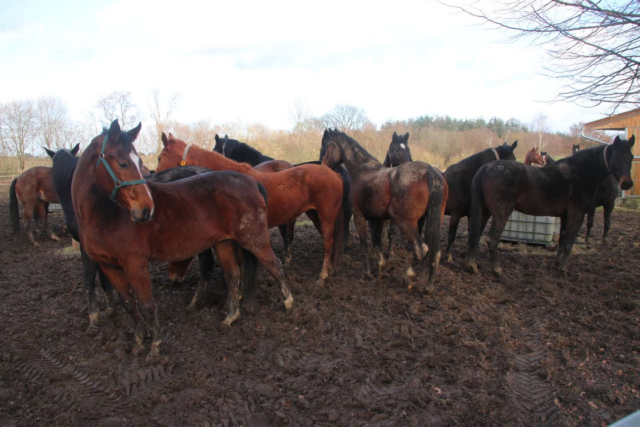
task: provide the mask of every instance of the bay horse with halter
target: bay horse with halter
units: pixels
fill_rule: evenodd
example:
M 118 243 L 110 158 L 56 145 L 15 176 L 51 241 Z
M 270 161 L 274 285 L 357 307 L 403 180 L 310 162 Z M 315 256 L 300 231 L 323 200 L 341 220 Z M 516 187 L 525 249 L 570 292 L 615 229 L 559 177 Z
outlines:
M 405 272 L 410 282 L 409 289 L 413 287 L 411 282 L 416 274 L 414 267 L 420 272 L 428 269 L 428 284 L 433 283 L 439 261 L 439 234 L 448 194 L 448 187 L 443 177 L 438 170 L 423 162 L 409 162 L 394 168 L 385 167 L 355 140 L 344 133 L 329 129 L 324 132 L 322 144 L 325 149 L 323 164 L 331 167 L 343 163 L 348 170 L 353 182 L 351 194 L 355 222 L 363 251 L 365 276 L 371 276 L 369 263 L 366 221 L 375 221 L 393 220 L 404 235 L 413 245 L 415 258 L 413 265 Z M 425 216 L 427 223 L 424 240 L 418 229 L 418 221 Z M 378 256 L 382 261 L 379 265 L 384 267 L 384 256 L 379 247 Z
M 525 165 L 533 166 L 537 165 L 538 166 L 545 166 L 545 162 L 543 157 L 538 151 L 538 147 L 534 147 L 526 154 L 524 162 Z
M 268 202 L 267 221 L 270 228 L 290 223 L 305 212 L 322 236 L 324 248 L 324 262 L 317 282 L 321 287 L 331 272 L 337 272 L 342 248 L 342 191 L 343 185 L 339 177 L 331 170 L 319 165 L 304 165 L 273 173 L 263 173 L 246 164 L 238 163 L 213 151 L 208 151 L 175 138 L 170 133 L 168 137 L 163 132 L 162 139 L 164 146 L 160 154 L 156 171 L 161 171 L 182 164 L 195 165 L 218 171 L 235 171 L 249 176 L 265 186 L 268 194 Z
M 602 242 L 606 245 L 606 240 L 611 224 L 613 211 L 615 207 L 615 201 L 618 196 L 619 180 L 611 173 L 602 184 L 598 188 L 592 205 L 587 213 L 587 221 L 585 239 L 585 245 L 590 248 L 590 238 L 592 229 L 594 224 L 595 212 L 598 207 L 603 207 L 604 221 L 604 230 Z M 580 144 L 574 144 L 572 148 L 572 155 L 580 151 Z
M 75 155 L 77 149 L 71 151 L 63 149 L 54 154 L 52 171 L 55 190 L 63 211 L 66 225 L 69 232 L 76 241 L 80 242 L 78 223 L 73 206 L 71 194 L 72 179 L 79 159 Z M 115 294 L 112 286 L 100 269 L 97 262 L 89 258 L 81 244 L 80 249 L 83 268 L 83 286 L 87 297 L 89 318 L 90 322 L 89 330 L 96 329 L 100 321 L 100 314 L 95 295 L 95 283 L 97 274 L 107 299 L 108 305 L 105 313 L 106 317 L 112 315 L 116 311 Z M 145 176 L 143 167 L 141 171 L 147 181 L 166 183 L 193 176 L 198 174 L 211 172 L 209 169 L 192 166 L 187 166 L 167 170 L 157 174 Z M 202 294 L 208 283 L 214 264 L 213 256 L 210 249 L 208 249 L 199 254 L 200 281 L 198 285 L 198 289 L 190 305 L 195 306 L 198 299 L 198 294 Z M 182 277 L 186 271 L 184 265 L 189 263 L 183 262 L 169 263 L 169 276 L 172 281 Z M 250 283 L 244 285 L 250 290 L 254 285 Z M 244 296 L 250 299 L 251 295 L 245 294 Z M 246 279 L 253 278 L 250 274 Z
M 610 174 L 619 179 L 621 189 L 628 190 L 633 184 L 630 173 L 633 156 L 631 149 L 635 141 L 635 136 L 628 141 L 616 137 L 612 145 L 590 148 L 560 160 L 551 166 L 544 168 L 536 168 L 515 162 L 501 161 L 492 162 L 482 167 L 474 177 L 472 187 L 472 200 L 469 229 L 469 247 L 468 266 L 473 272 L 477 272 L 476 258 L 481 234 L 489 218 L 492 217 L 492 225 L 489 234 L 489 247 L 493 270 L 499 276 L 502 271 L 498 264 L 497 247 L 505 225 L 510 215 L 514 209 L 525 214 L 537 216 L 555 216 L 561 218 L 561 230 L 556 261 L 562 273 L 566 275 L 568 259 L 578 232 L 584 220 L 584 216 L 592 205 L 597 189 Z
M 245 143 L 231 139 L 226 135 L 222 138 L 217 135 L 215 137 L 216 144 L 213 150 L 228 158 L 240 163 L 247 163 L 254 167 L 258 171 L 267 173 L 274 172 L 279 172 L 295 166 L 310 164 L 321 165 L 322 156 L 319 161 L 304 162 L 295 165 L 283 160 L 276 160 L 263 154 L 259 151 Z M 343 183 L 343 197 L 342 201 L 343 211 L 343 241 L 345 250 L 348 247 L 350 239 L 349 228 L 349 223 L 352 216 L 352 212 L 349 197 L 351 185 L 351 180 L 348 173 L 344 167 L 338 166 L 333 170 L 341 176 Z M 295 222 L 291 222 L 285 226 L 279 226 L 279 230 L 284 243 L 285 255 L 285 259 L 286 265 L 291 261 L 291 245 L 294 238 L 294 228 Z
M 142 125 L 123 133 L 115 120 L 109 129 L 93 139 L 79 160 L 72 182 L 72 195 L 81 243 L 89 257 L 98 262 L 100 268 L 130 308 L 135 322 L 135 353 L 142 351 L 147 327 L 151 329 L 152 344 L 149 356 L 157 355 L 162 342 L 148 266 L 149 261 L 182 261 L 213 246 L 221 263 L 228 288 L 228 311 L 224 324 L 231 324 L 239 315 L 238 286 L 242 275 L 252 273 L 246 269 L 241 272 L 237 262 L 236 244 L 242 247 L 243 259 L 255 257 L 279 283 L 286 309 L 292 308 L 293 299 L 285 284 L 283 271 L 270 246 L 267 222 L 266 202 L 255 180 L 238 173 L 207 173 L 165 184 L 149 182 L 142 178 L 140 167 L 141 162 L 133 145 Z
M 450 216 L 448 240 L 445 256 L 448 261 L 452 262 L 451 252 L 456 236 L 459 223 L 461 219 L 469 215 L 471 204 L 471 189 L 473 177 L 482 166 L 490 162 L 497 160 L 508 160 L 515 161 L 516 159 L 514 152 L 519 141 L 515 141 L 513 144 L 509 145 L 505 143 L 494 148 L 489 148 L 466 158 L 455 164 L 448 167 L 443 174 L 446 181 L 449 187 L 449 194 L 445 214 Z
M 42 220 L 44 229 L 54 242 L 59 240 L 58 236 L 50 229 L 48 222 L 48 207 L 50 203 L 59 203 L 52 180 L 52 167 L 37 166 L 29 169 L 12 181 L 9 191 L 10 197 L 10 219 L 13 232 L 17 234 L 20 230 L 19 210 L 18 201 L 23 205 L 23 221 L 25 230 L 30 242 L 35 246 L 39 246 L 33 236 L 30 223 L 33 216 L 37 223 Z M 54 152 L 45 148 L 49 156 L 53 157 Z M 79 148 L 79 144 L 74 147 L 75 153 Z

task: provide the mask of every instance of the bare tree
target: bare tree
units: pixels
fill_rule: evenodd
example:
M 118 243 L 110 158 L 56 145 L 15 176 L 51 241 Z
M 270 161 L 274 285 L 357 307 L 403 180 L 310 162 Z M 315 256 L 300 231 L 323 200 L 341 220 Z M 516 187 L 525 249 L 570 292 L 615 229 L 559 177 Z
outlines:
M 167 126 L 178 107 L 179 97 L 178 93 L 173 94 L 172 96 L 165 101 L 161 100 L 159 89 L 154 89 L 152 93 L 152 98 L 149 107 L 151 119 L 154 121 L 156 137 L 156 154 L 159 154 L 162 150 L 163 145 L 162 145 L 161 133 L 166 130 Z
M 296 98 L 293 102 L 289 109 L 289 120 L 292 126 L 293 131 L 298 134 L 304 130 L 304 126 L 307 121 L 312 117 L 311 110 L 305 102 L 298 98 Z
M 139 110 L 133 102 L 130 92 L 115 92 L 101 98 L 96 102 L 97 117 L 101 125 L 111 122 L 116 119 L 120 120 L 120 124 L 123 129 L 128 129 L 134 127 L 137 123 L 141 114 Z
M 360 130 L 369 122 L 365 110 L 350 105 L 340 104 L 335 106 L 332 110 L 322 116 L 321 120 L 325 127 L 337 127 L 340 131 L 351 132 L 356 130 Z
M 550 140 L 550 129 L 549 120 L 547 116 L 543 114 L 539 114 L 534 117 L 531 123 L 531 130 L 535 135 L 535 142 L 532 144 L 540 150 L 543 150 Z
M 37 100 L 36 105 L 36 117 L 38 128 L 38 133 L 41 140 L 41 144 L 48 149 L 54 149 L 69 148 L 65 143 L 70 131 L 74 129 L 69 120 L 66 106 L 60 98 L 51 96 L 52 97 L 43 97 Z
M 557 100 L 581 102 L 591 106 L 605 104 L 610 106 L 612 115 L 621 106 L 640 106 L 640 88 L 639 84 L 640 60 L 640 3 L 636 0 L 607 1 L 593 0 L 503 0 L 496 2 L 488 2 L 479 7 L 476 2 L 452 6 L 489 24 L 512 31 L 512 39 L 529 38 L 536 44 L 549 46 L 547 52 L 551 62 L 546 68 L 550 76 L 568 80 L 565 90 L 557 96 Z
M 22 100 L 20 101 L 13 101 L 5 104 L 0 107 L 0 111 L 2 128 L 2 139 L 9 153 L 17 157 L 19 161 L 21 171 L 24 171 L 25 163 L 25 156 L 28 150 L 30 150 L 37 136 L 37 128 L 36 109 L 32 100 Z

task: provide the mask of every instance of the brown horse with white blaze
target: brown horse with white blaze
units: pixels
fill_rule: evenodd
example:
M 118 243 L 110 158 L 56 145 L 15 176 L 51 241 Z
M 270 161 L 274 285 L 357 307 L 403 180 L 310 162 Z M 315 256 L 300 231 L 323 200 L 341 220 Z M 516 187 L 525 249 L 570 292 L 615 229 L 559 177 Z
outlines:
M 266 218 L 266 203 L 255 180 L 238 173 L 208 173 L 165 184 L 148 182 L 141 178 L 140 161 L 133 144 L 142 126 L 123 133 L 115 120 L 109 130 L 94 138 L 79 160 L 72 183 L 72 196 L 80 233 L 81 243 L 89 257 L 98 262 L 103 272 L 129 306 L 135 322 L 136 353 L 142 351 L 147 326 L 151 328 L 152 342 L 150 356 L 158 355 L 161 338 L 156 306 L 152 293 L 148 263 L 152 261 L 182 261 L 213 246 L 223 269 L 228 289 L 228 312 L 224 323 L 231 324 L 239 315 L 238 285 L 242 277 L 256 270 L 246 268 L 250 263 L 246 261 L 241 272 L 237 262 L 237 244 L 242 247 L 244 261 L 253 257 L 263 264 L 280 285 L 286 309 L 292 308 L 293 299 L 285 284 L 281 265 L 271 249 Z
M 330 272 L 336 272 L 339 266 L 339 259 L 342 249 L 342 201 L 343 185 L 339 176 L 330 169 L 320 165 L 303 165 L 273 173 L 265 173 L 258 171 L 247 164 L 238 163 L 215 152 L 205 150 L 163 133 L 162 138 L 164 147 L 158 159 L 157 172 L 183 164 L 201 166 L 217 171 L 235 171 L 252 177 L 266 188 L 268 195 L 268 224 L 270 228 L 290 223 L 303 213 L 307 214 L 323 237 L 324 249 L 324 261 L 317 285 L 323 285 Z

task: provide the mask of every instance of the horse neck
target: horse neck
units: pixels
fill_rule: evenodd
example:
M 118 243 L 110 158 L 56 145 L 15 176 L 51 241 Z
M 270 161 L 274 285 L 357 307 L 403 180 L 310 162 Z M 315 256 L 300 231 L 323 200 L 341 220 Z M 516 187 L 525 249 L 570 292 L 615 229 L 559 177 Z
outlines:
M 362 170 L 365 167 L 369 169 L 375 169 L 383 167 L 378 160 L 377 160 L 366 151 L 363 147 L 358 144 L 352 144 L 347 141 L 340 141 L 340 147 L 344 155 L 344 162 L 343 162 L 349 173 L 352 177 L 357 176 Z
M 601 148 L 599 147 L 587 154 L 593 158 L 586 158 L 586 155 L 578 156 L 571 156 L 554 163 L 551 167 L 566 164 L 571 165 L 579 179 L 583 182 L 588 182 L 595 186 L 594 188 L 601 184 L 610 174 L 610 173 L 605 163 L 603 151 L 609 146 L 605 146 Z M 578 153 L 584 153 L 588 151 L 581 151 Z
M 253 168 L 246 164 L 239 163 L 216 152 L 208 151 L 194 145 L 191 147 L 189 152 L 190 162 L 198 166 L 202 166 L 215 171 L 222 171 L 226 170 L 239 172 L 245 174 L 252 174 Z

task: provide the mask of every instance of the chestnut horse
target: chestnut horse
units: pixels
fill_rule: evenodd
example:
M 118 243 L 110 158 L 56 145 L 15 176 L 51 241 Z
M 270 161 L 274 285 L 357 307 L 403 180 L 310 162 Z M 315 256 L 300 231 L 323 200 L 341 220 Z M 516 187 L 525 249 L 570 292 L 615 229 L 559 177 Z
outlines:
M 50 229 L 48 222 L 48 205 L 51 203 L 59 203 L 52 180 L 52 167 L 32 167 L 13 180 L 10 186 L 10 217 L 13 232 L 17 234 L 20 230 L 18 200 L 23 204 L 23 217 L 24 227 L 30 242 L 35 246 L 39 245 L 34 239 L 31 229 L 30 223 L 32 214 L 37 223 L 43 219 L 43 225 L 45 230 L 52 240 L 57 241 L 59 240 L 58 236 Z M 79 148 L 79 144 L 73 148 L 74 156 Z M 55 153 L 45 148 L 51 158 Z
M 409 162 L 394 168 L 385 167 L 356 141 L 344 133 L 328 129 L 323 136 L 323 147 L 327 147 L 322 164 L 332 167 L 342 163 L 346 166 L 353 181 L 351 196 L 355 222 L 363 251 L 365 276 L 371 276 L 369 263 L 366 221 L 380 222 L 391 219 L 413 245 L 415 257 L 413 265 L 406 272 L 409 282 L 409 290 L 413 287 L 411 280 L 415 277 L 414 266 L 419 272 L 428 269 L 428 284 L 433 283 L 440 257 L 439 244 L 439 233 L 448 195 L 448 187 L 442 175 L 438 170 L 423 162 Z M 426 224 L 424 241 L 418 230 L 418 221 L 426 215 Z M 379 248 L 378 252 L 381 268 L 385 264 L 383 252 Z
M 142 178 L 140 167 L 141 162 L 133 145 L 142 125 L 122 133 L 116 119 L 107 131 L 93 139 L 79 160 L 72 183 L 72 196 L 82 245 L 87 254 L 99 264 L 100 268 L 130 308 L 135 322 L 135 353 L 142 351 L 147 325 L 151 328 L 152 342 L 149 357 L 158 355 L 161 338 L 156 305 L 152 294 L 148 261 L 182 261 L 213 246 L 216 250 L 228 288 L 228 311 L 224 323 L 230 325 L 239 315 L 238 286 L 242 275 L 255 273 L 255 269 L 240 271 L 237 261 L 236 243 L 242 247 L 244 260 L 256 257 L 279 283 L 286 308 L 292 308 L 293 299 L 285 284 L 283 271 L 270 246 L 267 222 L 266 202 L 255 180 L 238 173 L 207 173 L 165 184 L 148 182 Z M 251 264 L 245 261 L 245 267 Z
M 633 156 L 631 149 L 636 141 L 634 136 L 628 142 L 616 137 L 613 144 L 584 150 L 556 162 L 551 166 L 543 168 L 536 168 L 509 161 L 498 161 L 487 164 L 478 171 L 473 179 L 471 213 L 469 219 L 469 245 L 468 266 L 473 272 L 477 272 L 476 258 L 482 232 L 489 218 L 492 217 L 492 225 L 489 234 L 489 247 L 493 270 L 499 276 L 502 271 L 498 264 L 497 247 L 505 225 L 513 210 L 536 216 L 555 216 L 561 218 L 561 230 L 556 261 L 562 273 L 566 275 L 568 259 L 578 232 L 584 220 L 584 216 L 592 205 L 598 188 L 610 174 L 620 180 L 620 187 L 625 190 L 631 188 L 633 183 L 630 173 Z
M 526 154 L 524 162 L 525 165 L 533 166 L 537 165 L 538 166 L 545 166 L 545 161 L 542 155 L 538 152 L 538 148 L 534 147 Z
M 337 272 L 342 246 L 342 210 L 341 203 L 343 191 L 342 182 L 338 175 L 329 169 L 319 165 L 304 165 L 273 173 L 263 173 L 246 164 L 238 163 L 215 152 L 205 150 L 194 145 L 189 145 L 169 134 L 168 138 L 163 132 L 162 139 L 164 146 L 160 154 L 156 171 L 160 171 L 182 164 L 195 165 L 218 171 L 230 170 L 242 173 L 251 177 L 266 187 L 268 195 L 268 224 L 270 228 L 290 223 L 305 211 L 323 237 L 324 247 L 324 261 L 317 285 L 323 285 L 330 272 Z
M 494 148 L 489 148 L 466 158 L 455 164 L 448 167 L 443 174 L 449 187 L 449 194 L 445 214 L 450 216 L 448 240 L 445 256 L 448 262 L 452 262 L 451 252 L 456 236 L 459 223 L 461 219 L 469 215 L 471 203 L 471 189 L 473 177 L 480 168 L 487 163 L 497 160 L 516 160 L 514 153 L 518 143 L 517 139 L 511 146 L 505 143 Z

